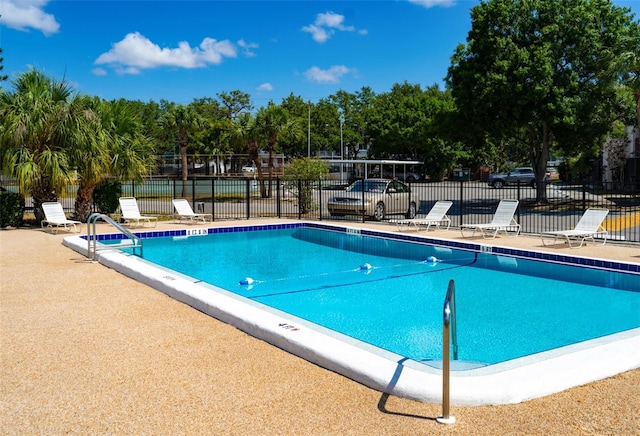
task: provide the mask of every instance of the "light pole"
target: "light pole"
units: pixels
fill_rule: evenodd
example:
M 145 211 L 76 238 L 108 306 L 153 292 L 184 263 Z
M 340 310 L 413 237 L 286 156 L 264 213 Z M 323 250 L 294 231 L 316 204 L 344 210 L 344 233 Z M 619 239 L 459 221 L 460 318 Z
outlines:
M 309 105 L 308 108 L 308 156 L 310 159 L 310 147 L 311 143 L 310 136 L 310 121 L 311 105 L 311 101 L 309 101 L 308 104 Z
M 344 148 L 343 145 L 343 129 L 344 117 L 341 113 L 340 116 L 340 157 L 342 161 L 343 159 Z
M 343 162 L 344 158 L 343 156 L 344 152 L 343 139 L 343 132 L 344 116 L 341 112 L 339 120 L 340 122 L 340 158 L 341 162 L 340 167 L 340 178 L 342 184 L 343 176 Z

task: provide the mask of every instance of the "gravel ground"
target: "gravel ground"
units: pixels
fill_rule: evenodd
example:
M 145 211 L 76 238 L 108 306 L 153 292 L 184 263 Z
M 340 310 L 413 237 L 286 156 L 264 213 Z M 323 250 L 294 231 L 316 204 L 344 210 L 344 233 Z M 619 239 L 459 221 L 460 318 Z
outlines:
M 427 404 L 384 395 L 254 338 L 101 265 L 90 262 L 60 244 L 66 232 L 54 235 L 36 229 L 0 230 L 0 282 L 1 360 L 0 435 L 119 434 L 331 435 L 429 435 L 436 434 L 477 435 L 640 435 L 640 369 L 528 402 L 505 406 L 451 407 L 457 422 L 451 426 L 439 424 L 434 419 L 442 413 L 440 404 Z M 640 262 L 640 247 L 609 244 L 598 248 L 589 246 L 574 251 L 560 245 L 552 251 Z M 542 249 L 539 238 L 502 238 L 494 243 Z M 460 237 L 456 230 L 431 234 L 451 238 Z

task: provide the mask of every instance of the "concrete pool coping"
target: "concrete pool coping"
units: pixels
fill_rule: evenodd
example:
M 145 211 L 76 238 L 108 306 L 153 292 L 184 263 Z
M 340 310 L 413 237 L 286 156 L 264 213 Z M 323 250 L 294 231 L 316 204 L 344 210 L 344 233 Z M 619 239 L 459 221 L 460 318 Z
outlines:
M 374 389 L 401 397 L 427 402 L 440 402 L 442 393 L 442 378 L 439 370 L 372 347 L 363 346 L 359 341 L 350 340 L 275 310 L 265 310 L 263 306 L 214 287 L 197 283 L 192 279 L 158 267 L 137 257 L 110 251 L 101 251 L 98 256 L 101 263 L 160 291 L 199 310 L 309 361 L 339 373 Z M 510 404 L 540 397 L 640 367 L 640 328 L 563 348 L 487 367 L 453 372 L 451 380 L 451 403 L 457 405 Z M 80 236 L 72 236 L 63 239 L 66 246 L 86 255 L 87 241 Z M 217 293 L 212 293 L 210 289 L 219 289 Z M 387 232 L 379 227 L 375 231 Z M 229 225 L 243 225 L 236 222 Z

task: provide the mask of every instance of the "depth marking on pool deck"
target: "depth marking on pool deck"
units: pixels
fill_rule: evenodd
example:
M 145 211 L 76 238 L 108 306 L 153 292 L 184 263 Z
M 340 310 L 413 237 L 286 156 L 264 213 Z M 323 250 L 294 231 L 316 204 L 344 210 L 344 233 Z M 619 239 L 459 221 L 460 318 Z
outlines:
M 278 326 L 284 329 L 291 331 L 299 331 L 299 328 L 287 323 L 282 323 L 278 324 Z
M 208 229 L 204 228 L 199 228 L 201 229 L 186 229 L 186 236 L 197 236 L 208 235 Z
M 492 253 L 493 249 L 493 247 L 489 245 L 480 245 L 480 252 L 483 253 Z

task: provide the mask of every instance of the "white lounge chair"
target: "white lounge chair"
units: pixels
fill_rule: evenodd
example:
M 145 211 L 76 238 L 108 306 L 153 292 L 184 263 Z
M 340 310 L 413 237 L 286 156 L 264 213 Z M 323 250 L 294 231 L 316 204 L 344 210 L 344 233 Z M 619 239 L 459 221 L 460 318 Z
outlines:
M 405 226 L 408 230 L 413 225 L 418 233 L 422 227 L 425 227 L 425 231 L 429 231 L 432 226 L 439 229 L 442 226 L 446 225 L 446 229 L 449 229 L 452 220 L 447 216 L 447 213 L 454 203 L 451 201 L 437 201 L 428 213 L 427 215 L 416 217 L 412 219 L 392 219 L 388 222 L 397 224 L 398 231 L 402 231 Z
M 608 209 L 591 208 L 586 210 L 576 225 L 573 230 L 551 231 L 542 233 L 541 237 L 543 245 L 551 245 L 555 244 L 558 238 L 562 238 L 571 248 L 578 248 L 582 246 L 587 239 L 596 244 L 595 237 L 602 238 L 602 243 L 596 245 L 604 245 L 608 236 L 608 232 L 602 225 L 609 212 Z M 550 239 L 553 238 L 552 244 L 545 244 L 545 239 Z M 572 241 L 579 241 L 579 245 L 572 245 Z
M 41 221 L 41 227 L 44 228 L 45 226 L 53 231 L 55 226 L 55 233 L 62 226 L 68 231 L 72 230 L 68 227 L 73 225 L 74 231 L 78 232 L 77 225 L 82 222 L 73 220 L 67 219 L 61 203 L 57 202 L 44 202 L 42 206 L 45 217 L 45 219 Z
M 185 199 L 173 199 L 172 201 L 176 212 L 174 215 L 174 221 L 179 222 L 185 221 L 192 224 L 199 221 L 203 222 L 212 221 L 212 214 L 202 213 L 194 213 L 192 208 L 189 202 Z
M 144 227 L 147 222 L 150 226 L 153 222 L 153 227 L 157 226 L 157 217 L 151 216 L 142 216 L 139 211 L 137 200 L 133 197 L 120 197 L 119 200 L 121 212 L 121 215 L 125 225 L 132 225 L 130 226 L 141 225 Z
M 461 232 L 463 237 L 470 235 L 465 235 L 465 231 L 473 230 L 471 237 L 475 235 L 476 231 L 480 231 L 485 239 L 495 238 L 498 232 L 503 231 L 508 236 L 510 232 L 515 232 L 516 237 L 520 231 L 520 224 L 518 224 L 514 217 L 519 203 L 517 200 L 506 200 L 504 199 L 500 201 L 492 220 L 490 223 L 474 224 L 461 225 Z

